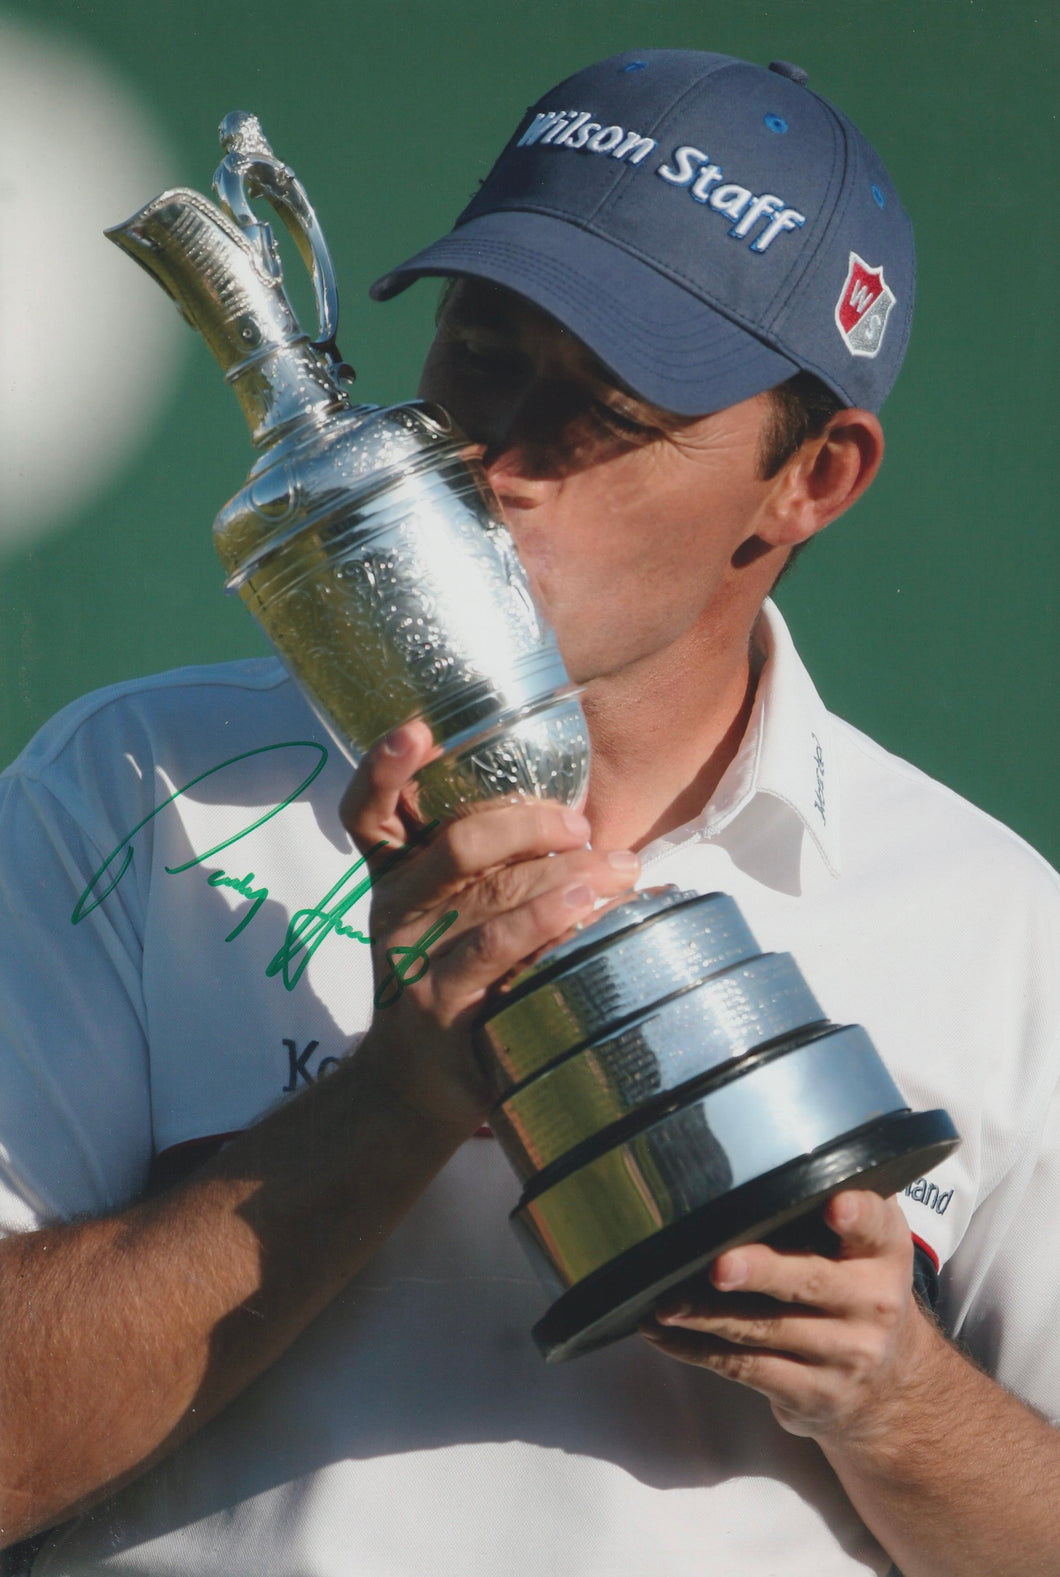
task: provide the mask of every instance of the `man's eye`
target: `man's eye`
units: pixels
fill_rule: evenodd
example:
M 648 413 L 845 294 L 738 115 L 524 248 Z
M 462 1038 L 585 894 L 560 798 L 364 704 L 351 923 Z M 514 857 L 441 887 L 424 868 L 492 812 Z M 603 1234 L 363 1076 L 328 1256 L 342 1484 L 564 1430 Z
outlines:
M 593 400 L 591 406 L 593 414 L 602 425 L 611 433 L 630 441 L 646 443 L 658 436 L 660 430 L 652 424 L 641 420 L 626 411 L 603 400 Z
M 467 375 L 509 381 L 519 376 L 522 370 L 520 358 L 500 347 L 476 344 L 465 340 L 454 341 L 449 348 L 450 353 L 461 372 Z

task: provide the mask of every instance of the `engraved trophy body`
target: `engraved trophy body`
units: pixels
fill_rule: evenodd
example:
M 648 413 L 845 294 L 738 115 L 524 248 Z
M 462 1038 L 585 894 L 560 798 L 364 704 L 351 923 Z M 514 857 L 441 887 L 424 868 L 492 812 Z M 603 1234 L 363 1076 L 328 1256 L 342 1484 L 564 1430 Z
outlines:
M 328 249 L 300 181 L 273 155 L 254 116 L 232 114 L 221 125 L 225 155 L 214 181 L 221 208 L 190 189 L 168 190 L 107 235 L 155 277 L 210 346 L 242 406 L 259 456 L 244 486 L 219 513 L 213 531 L 230 590 L 239 594 L 351 760 L 401 723 L 420 717 L 430 725 L 438 754 L 416 775 L 422 821 L 460 814 L 480 800 L 522 792 L 576 804 L 586 795 L 590 749 L 584 716 L 472 446 L 441 409 L 418 401 L 386 409 L 350 403 L 337 342 L 337 293 Z M 958 1142 L 946 1112 L 911 1113 L 862 1028 L 830 1023 L 789 954 L 762 954 L 731 898 L 658 888 L 612 904 L 529 965 L 488 1002 L 477 1027 L 477 1049 L 496 1096 L 492 1126 L 524 1188 L 512 1221 L 555 1301 L 532 1333 L 547 1358 L 571 1357 L 631 1332 L 658 1296 L 730 1247 L 799 1223 L 843 1186 L 893 1192 L 938 1163 Z M 263 196 L 289 228 L 314 281 L 318 337 L 305 336 L 288 301 L 272 232 L 249 205 Z

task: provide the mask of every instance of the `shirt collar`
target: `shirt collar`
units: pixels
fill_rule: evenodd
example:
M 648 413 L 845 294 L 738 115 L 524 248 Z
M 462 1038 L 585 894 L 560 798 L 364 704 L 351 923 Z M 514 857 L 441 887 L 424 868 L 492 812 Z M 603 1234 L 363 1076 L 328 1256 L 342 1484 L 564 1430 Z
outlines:
M 769 796 L 789 812 L 793 835 L 806 831 L 832 876 L 840 875 L 839 790 L 833 723 L 797 653 L 784 620 L 775 605 L 767 599 L 755 629 L 755 662 L 761 665 L 752 714 L 741 745 L 708 804 L 695 819 L 658 842 L 672 847 L 693 837 L 715 839 L 761 795 Z M 663 850 L 654 844 L 643 852 L 645 858 Z

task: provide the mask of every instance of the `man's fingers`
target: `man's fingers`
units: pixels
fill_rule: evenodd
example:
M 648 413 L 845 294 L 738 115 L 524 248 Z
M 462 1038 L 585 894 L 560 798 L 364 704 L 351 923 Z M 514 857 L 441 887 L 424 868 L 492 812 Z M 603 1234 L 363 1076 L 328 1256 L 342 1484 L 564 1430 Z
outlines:
M 377 926 L 384 928 L 443 904 L 459 909 L 463 930 L 496 909 L 507 910 L 526 900 L 545 885 L 557 885 L 566 875 L 544 858 L 584 850 L 589 860 L 601 859 L 587 850 L 590 827 L 583 815 L 553 802 L 528 801 L 483 807 L 442 827 L 411 859 L 398 864 L 375 893 Z
M 665 1296 L 656 1308 L 656 1318 L 663 1323 L 703 1317 L 703 1328 L 720 1329 L 719 1321 L 729 1317 L 749 1301 L 772 1300 L 776 1316 L 784 1305 L 832 1314 L 847 1313 L 860 1300 L 863 1276 L 850 1277 L 856 1261 L 865 1261 L 865 1273 L 871 1272 L 871 1263 L 896 1256 L 904 1262 L 912 1254 L 909 1230 L 898 1204 L 868 1192 L 845 1191 L 829 1202 L 825 1218 L 839 1239 L 837 1256 L 830 1258 L 818 1253 L 776 1249 L 764 1243 L 743 1245 L 720 1255 L 706 1274 Z M 912 1274 L 895 1273 L 895 1286 L 904 1286 Z
M 511 910 L 495 916 L 463 934 L 447 952 L 432 959 L 431 971 L 434 993 L 448 1022 L 481 999 L 487 990 L 509 970 L 590 915 L 598 898 L 592 887 L 581 881 L 552 889 Z
M 367 753 L 358 766 L 340 805 L 340 818 L 362 853 L 384 841 L 398 846 L 406 842 L 407 828 L 399 807 L 401 791 L 418 769 L 436 753 L 431 731 L 425 723 L 417 720 L 400 726 Z
M 584 815 L 553 802 L 529 801 L 519 804 L 488 808 L 450 824 L 425 850 L 418 863 L 415 880 L 435 893 L 455 892 L 468 883 L 490 872 L 498 887 L 511 886 L 511 903 L 522 898 L 527 874 L 519 868 L 522 863 L 586 848 L 591 830 Z M 503 902 L 504 892 L 498 892 L 502 907 L 512 906 Z
M 753 1347 L 748 1344 L 734 1344 L 712 1333 L 705 1334 L 693 1329 L 663 1326 L 648 1318 L 639 1326 L 639 1334 L 667 1356 L 714 1369 L 730 1378 L 749 1382 L 749 1371 L 753 1360 L 775 1359 L 779 1362 L 791 1361 L 789 1355 L 780 1356 L 773 1348 Z
M 722 1254 L 709 1269 L 711 1286 L 722 1292 L 751 1292 L 768 1295 L 781 1301 L 827 1307 L 836 1281 L 835 1270 L 837 1261 L 874 1258 L 893 1253 L 911 1254 L 910 1232 L 896 1200 L 885 1200 L 872 1192 L 847 1190 L 833 1197 L 825 1208 L 824 1219 L 839 1240 L 835 1255 L 829 1259 L 818 1253 L 778 1250 L 764 1244 L 745 1245 Z
M 655 1332 L 683 1331 L 712 1338 L 735 1347 L 785 1352 L 789 1355 L 815 1361 L 827 1360 L 835 1343 L 833 1316 L 820 1309 L 780 1303 L 770 1297 L 751 1297 L 720 1302 L 694 1302 L 686 1314 L 668 1313 L 661 1305 L 646 1327 Z
M 709 1279 L 712 1289 L 717 1289 L 710 1301 L 718 1303 L 718 1293 L 728 1295 L 729 1300 L 736 1296 L 756 1295 L 774 1300 L 778 1303 L 798 1305 L 809 1308 L 833 1309 L 842 1278 L 836 1278 L 836 1262 L 817 1254 L 777 1250 L 763 1244 L 751 1244 L 723 1254 L 710 1268 Z
M 873 1192 L 847 1190 L 834 1196 L 825 1208 L 825 1222 L 839 1237 L 841 1258 L 870 1257 L 897 1249 L 912 1251 L 908 1224 L 895 1198 L 885 1199 Z
M 550 857 L 498 867 L 452 897 L 416 911 L 394 904 L 398 873 L 376 889 L 377 919 L 388 938 L 388 955 L 403 956 L 418 943 L 431 916 L 437 925 L 444 918 L 444 929 L 430 953 L 430 980 L 424 983 L 447 1025 L 513 968 L 590 916 L 597 901 L 627 892 L 640 870 L 636 855 L 618 854 L 606 856 L 585 848 Z M 427 964 L 408 981 L 413 984 L 427 974 Z

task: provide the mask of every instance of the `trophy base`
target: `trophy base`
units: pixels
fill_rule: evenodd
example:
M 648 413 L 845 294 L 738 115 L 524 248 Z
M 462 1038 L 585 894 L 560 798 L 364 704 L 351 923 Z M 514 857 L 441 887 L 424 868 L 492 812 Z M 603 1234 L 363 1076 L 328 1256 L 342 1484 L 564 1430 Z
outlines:
M 958 1134 L 945 1110 L 893 1112 L 725 1193 L 661 1230 L 592 1273 L 561 1296 L 533 1328 L 533 1339 L 546 1360 L 556 1363 L 592 1351 L 632 1333 L 664 1293 L 702 1271 L 724 1251 L 742 1243 L 772 1239 L 790 1248 L 801 1247 L 827 1253 L 835 1239 L 816 1214 L 829 1198 L 845 1188 L 871 1189 L 886 1198 L 936 1166 L 958 1145 Z

